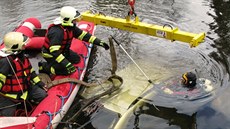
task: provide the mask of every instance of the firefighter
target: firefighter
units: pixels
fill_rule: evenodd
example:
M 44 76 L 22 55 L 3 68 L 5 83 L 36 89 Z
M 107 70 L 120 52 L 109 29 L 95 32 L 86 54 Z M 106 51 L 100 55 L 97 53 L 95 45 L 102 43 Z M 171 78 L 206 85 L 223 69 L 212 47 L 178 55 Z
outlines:
M 80 13 L 74 8 L 70 6 L 65 6 L 61 8 L 60 13 L 60 17 L 56 18 L 53 23 L 48 27 L 47 32 L 45 38 L 45 42 L 42 49 L 42 54 L 46 62 L 39 62 L 39 72 L 56 75 L 69 75 L 75 72 L 77 68 L 72 64 L 76 64 L 80 62 L 80 56 L 76 53 L 71 50 L 70 49 L 72 39 L 75 38 L 94 44 L 99 46 L 104 47 L 105 51 L 109 49 L 109 47 L 106 43 L 87 32 L 82 30 L 76 26 L 76 22 L 80 17 Z
M 19 32 L 10 32 L 5 35 L 3 40 L 4 44 L 4 48 L 0 50 L 0 85 L 0 116 L 13 116 L 17 108 L 17 104 L 15 103 L 24 102 L 27 100 L 35 104 L 37 104 L 43 100 L 47 95 L 47 94 L 44 88 L 45 84 L 41 81 L 35 72 L 28 58 L 28 57 L 25 56 L 24 51 L 26 43 L 28 43 L 30 39 L 26 36 L 23 34 Z

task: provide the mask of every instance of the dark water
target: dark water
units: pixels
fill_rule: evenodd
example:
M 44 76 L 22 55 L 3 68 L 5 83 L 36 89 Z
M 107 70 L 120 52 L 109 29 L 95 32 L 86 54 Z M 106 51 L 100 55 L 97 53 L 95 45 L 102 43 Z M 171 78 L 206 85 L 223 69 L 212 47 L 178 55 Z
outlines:
M 100 38 L 108 42 L 109 35 L 114 35 L 122 44 L 127 51 L 138 63 L 145 70 L 147 75 L 156 82 L 161 82 L 180 75 L 185 72 L 196 69 L 201 77 L 207 78 L 213 82 L 213 87 L 215 88 L 214 95 L 209 99 L 194 101 L 187 101 L 183 103 L 178 107 L 177 103 L 178 101 L 174 99 L 170 100 L 166 99 L 157 100 L 156 96 L 151 97 L 141 105 L 136 107 L 132 114 L 126 118 L 127 124 L 121 128 L 136 129 L 148 129 L 152 128 L 157 129 L 230 129 L 230 102 L 228 98 L 230 90 L 229 85 L 229 80 L 230 28 L 230 0 L 215 0 L 211 1 L 205 0 L 192 0 L 194 1 L 184 0 L 179 1 L 173 0 L 136 0 L 135 10 L 141 21 L 160 25 L 169 24 L 179 28 L 184 31 L 195 33 L 206 32 L 206 41 L 195 48 L 189 48 L 188 44 L 177 42 L 172 43 L 169 41 L 140 34 L 131 33 L 106 27 L 98 26 L 95 35 Z M 0 17 L 1 31 L 0 36 L 2 40 L 3 35 L 16 27 L 20 22 L 29 17 L 37 17 L 41 22 L 44 29 L 58 16 L 59 8 L 65 5 L 71 5 L 79 9 L 80 12 L 88 10 L 104 12 L 104 14 L 119 17 L 125 17 L 128 11 L 128 7 L 125 0 L 89 0 L 85 1 L 61 0 L 0 0 Z M 125 81 L 124 85 L 134 85 L 133 82 L 140 87 L 143 86 L 141 81 L 146 80 L 141 73 L 132 66 L 132 62 L 118 46 L 116 47 L 118 58 L 118 73 Z M 91 73 L 88 77 L 89 81 L 96 81 L 104 79 L 111 74 L 109 70 L 111 65 L 109 52 L 105 51 L 101 48 L 97 48 L 94 65 L 91 69 Z M 106 109 L 102 109 L 90 119 L 91 125 L 100 129 L 113 128 L 119 117 L 117 113 Z M 183 108 L 191 109 L 190 112 L 184 112 Z M 151 91 L 151 87 L 147 93 Z

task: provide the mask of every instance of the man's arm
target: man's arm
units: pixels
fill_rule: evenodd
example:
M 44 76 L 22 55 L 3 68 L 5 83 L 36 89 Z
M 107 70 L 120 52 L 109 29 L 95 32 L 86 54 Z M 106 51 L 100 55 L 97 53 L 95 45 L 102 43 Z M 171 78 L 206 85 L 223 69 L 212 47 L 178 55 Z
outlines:
M 1 89 L 3 85 L 4 85 L 8 74 L 9 74 L 11 68 L 7 59 L 8 58 L 4 58 L 0 59 L 0 67 L 1 65 L 0 70 L 0 89 Z
M 80 29 L 81 28 L 75 27 L 74 28 L 74 37 L 87 42 L 100 46 L 104 47 L 107 51 L 109 48 L 109 46 L 104 42 L 96 37 L 85 31 Z

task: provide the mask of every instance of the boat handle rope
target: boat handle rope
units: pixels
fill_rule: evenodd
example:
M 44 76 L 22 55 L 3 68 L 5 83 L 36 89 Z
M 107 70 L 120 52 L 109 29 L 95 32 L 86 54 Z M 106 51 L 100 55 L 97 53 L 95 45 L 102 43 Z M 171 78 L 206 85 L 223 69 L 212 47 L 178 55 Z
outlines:
M 51 116 L 54 116 L 61 112 L 62 108 L 64 104 L 64 101 L 67 97 L 68 99 L 73 89 L 73 83 L 71 83 L 70 87 L 71 87 L 67 95 L 65 96 L 56 95 L 61 99 L 61 108 L 56 112 L 52 113 L 49 111 L 44 111 L 47 116 L 49 116 L 49 123 L 47 127 L 47 129 L 52 129 L 52 122 L 51 124 L 53 117 Z
M 83 66 L 84 64 L 83 68 L 81 68 L 77 66 L 78 74 L 78 75 L 82 74 L 79 72 L 83 71 L 86 65 L 86 59 L 89 58 L 89 48 L 91 48 L 90 45 L 89 46 L 86 42 L 82 41 L 85 46 L 87 49 L 87 54 L 88 52 L 87 56 L 85 56 L 82 54 L 79 55 L 83 58 L 84 61 L 82 62 L 84 63 Z M 79 78 L 77 79 L 80 79 L 80 75 Z

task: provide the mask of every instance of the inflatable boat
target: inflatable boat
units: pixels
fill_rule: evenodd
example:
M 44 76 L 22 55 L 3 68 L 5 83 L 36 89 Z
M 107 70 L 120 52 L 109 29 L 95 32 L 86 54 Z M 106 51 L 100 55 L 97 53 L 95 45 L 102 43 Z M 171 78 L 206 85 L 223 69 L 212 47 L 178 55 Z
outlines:
M 27 116 L 20 115 L 22 116 L 4 117 L 0 117 L 0 129 L 29 129 L 33 128 L 38 129 L 52 128 L 56 128 L 58 124 L 62 119 L 65 115 L 73 102 L 75 97 L 79 91 L 80 85 L 75 83 L 68 82 L 64 83 L 58 84 L 52 87 L 47 91 L 48 95 L 44 100 L 35 107 L 33 109 Z M 52 81 L 64 78 L 72 78 L 80 80 L 83 80 L 86 70 L 92 48 L 92 44 L 76 39 L 73 39 L 71 49 L 75 52 L 81 55 L 81 59 L 80 63 L 73 65 L 77 68 L 76 72 L 68 76 L 56 76 L 52 77 Z M 39 20 L 32 17 L 25 20 L 17 27 L 12 31 L 20 32 L 29 37 L 30 37 L 31 41 L 26 45 L 26 50 L 36 50 L 40 51 L 42 46 L 44 42 L 44 35 L 37 33 L 36 30 L 45 30 L 41 28 L 41 24 Z M 95 29 L 95 24 L 88 22 L 80 21 L 77 26 L 83 30 L 90 32 L 93 36 Z M 36 61 L 31 59 L 31 63 L 37 65 Z M 0 49 L 4 47 L 1 43 Z

